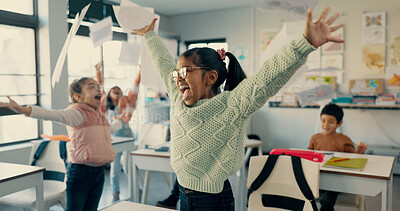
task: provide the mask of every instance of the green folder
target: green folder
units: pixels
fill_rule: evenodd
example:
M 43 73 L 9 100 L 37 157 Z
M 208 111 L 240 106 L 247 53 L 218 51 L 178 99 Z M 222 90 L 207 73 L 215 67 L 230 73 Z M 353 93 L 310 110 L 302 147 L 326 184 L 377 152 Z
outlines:
M 336 157 L 332 157 L 331 159 L 326 162 L 323 166 L 324 167 L 328 167 L 339 168 L 357 170 L 363 170 L 366 163 L 368 159 L 366 158 L 352 158 Z M 341 160 L 344 159 L 346 160 Z

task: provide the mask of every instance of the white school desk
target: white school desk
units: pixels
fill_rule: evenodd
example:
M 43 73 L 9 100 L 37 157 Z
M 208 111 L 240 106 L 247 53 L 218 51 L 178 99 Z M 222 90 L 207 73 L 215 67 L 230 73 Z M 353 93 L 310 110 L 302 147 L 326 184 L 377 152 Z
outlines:
M 102 211 L 130 211 L 134 210 L 145 211 L 171 211 L 171 209 L 164 208 L 153 206 L 137 203 L 125 201 L 121 201 L 117 203 L 107 207 L 101 210 Z
M 127 159 L 126 157 L 124 166 L 127 167 L 127 177 L 130 178 L 132 177 L 132 159 L 130 155 L 129 156 L 130 151 L 136 150 L 137 148 L 137 143 L 134 138 L 119 137 L 113 136 L 111 137 L 112 141 L 112 144 L 114 148 L 114 149 L 117 153 L 120 152 L 128 152 L 127 155 Z M 128 200 L 132 198 L 132 191 L 130 190 L 129 196 Z M 129 188 L 132 184 L 130 179 L 128 179 L 129 184 Z
M 36 188 L 36 210 L 40 211 L 44 211 L 43 178 L 43 173 L 45 170 L 45 168 L 41 167 L 26 165 L 7 163 L 0 162 L 0 197 L 13 193 L 26 189 L 34 187 Z
M 157 152 L 151 149 L 142 149 L 131 152 L 133 167 L 133 172 L 130 184 L 132 184 L 130 193 L 134 192 L 132 200 L 135 202 L 139 202 L 138 181 L 138 169 L 149 171 L 170 172 L 170 173 L 174 172 L 170 164 L 170 152 Z M 242 203 L 239 203 L 243 206 L 237 210 L 244 210 L 245 208 L 246 193 L 244 191 L 246 190 L 245 181 L 245 163 L 250 155 L 252 148 L 258 148 L 259 155 L 263 154 L 262 153 L 262 142 L 255 140 L 244 140 L 245 153 L 244 160 L 241 168 L 239 171 L 239 189 L 238 194 L 241 201 L 242 199 Z M 144 183 L 144 189 L 142 197 L 142 203 L 144 203 L 146 198 L 148 182 L 146 176 Z
M 359 158 L 367 158 L 368 160 L 363 170 L 362 171 L 356 170 L 350 170 L 334 168 L 324 167 L 321 164 L 320 171 L 320 189 L 335 191 L 339 192 L 363 195 L 371 196 L 375 196 L 382 192 L 382 200 L 381 211 L 392 211 L 392 196 L 393 174 L 394 157 L 362 154 L 350 153 L 344 153 L 334 152 L 334 156 L 338 157 Z

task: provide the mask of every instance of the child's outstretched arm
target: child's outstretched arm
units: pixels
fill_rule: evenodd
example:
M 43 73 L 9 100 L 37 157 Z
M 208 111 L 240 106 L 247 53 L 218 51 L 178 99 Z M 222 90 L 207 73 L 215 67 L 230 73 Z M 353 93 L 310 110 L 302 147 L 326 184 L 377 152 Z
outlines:
M 70 126 L 77 126 L 84 122 L 84 118 L 80 111 L 74 108 L 70 109 L 52 110 L 46 109 L 39 106 L 21 106 L 9 97 L 7 96 L 10 102 L 6 103 L 0 102 L 0 107 L 6 107 L 14 111 L 14 112 L 23 114 L 29 117 L 43 120 L 47 120 Z
M 360 142 L 360 143 L 356 145 L 356 153 L 362 154 L 366 153 L 365 152 L 369 147 L 368 145 L 363 142 Z
M 158 18 L 154 18 L 150 24 L 140 29 L 132 30 L 131 34 L 143 36 L 146 44 L 153 61 L 153 63 L 162 81 L 165 86 L 170 97 L 178 96 L 178 91 L 177 87 L 175 83 L 171 77 L 171 72 L 176 70 L 176 64 L 174 59 L 160 37 L 158 37 L 154 31 L 155 24 Z
M 309 8 L 307 15 L 307 19 L 304 34 L 296 40 L 285 46 L 278 52 L 264 63 L 260 69 L 252 76 L 242 81 L 232 92 L 230 99 L 232 100 L 231 105 L 236 105 L 240 106 L 245 115 L 249 115 L 264 105 L 269 97 L 273 96 L 286 84 L 296 71 L 305 63 L 309 53 L 326 42 L 343 42 L 343 40 L 333 38 L 331 33 L 344 25 L 340 25 L 331 27 L 331 24 L 338 18 L 338 14 L 334 15 L 327 20 L 325 20 L 330 8 L 328 6 L 314 24 L 312 21 L 312 12 Z
M 118 105 L 121 112 L 121 114 L 119 118 L 125 122 L 127 122 L 131 119 L 133 111 L 135 110 L 138 97 L 140 80 L 140 71 L 139 71 L 134 81 L 133 86 L 129 91 L 128 96 L 124 96 L 119 99 Z
M 0 102 L 0 107 L 4 107 L 8 108 L 17 113 L 20 113 L 25 115 L 26 116 L 30 116 L 32 109 L 30 106 L 23 107 L 18 104 L 8 96 L 7 97 L 9 100 L 9 102 L 7 103 Z
M 99 62 L 95 65 L 95 73 L 96 79 L 99 84 L 102 94 L 105 94 L 104 87 L 104 81 L 102 68 L 103 62 L 101 61 Z

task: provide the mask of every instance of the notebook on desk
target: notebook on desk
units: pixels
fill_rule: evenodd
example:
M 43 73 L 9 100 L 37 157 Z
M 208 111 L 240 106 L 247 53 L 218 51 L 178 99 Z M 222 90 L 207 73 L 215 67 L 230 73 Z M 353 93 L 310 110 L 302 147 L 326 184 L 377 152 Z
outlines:
M 326 162 L 323 166 L 324 167 L 340 168 L 347 169 L 359 170 L 363 170 L 368 159 L 366 158 L 352 158 L 336 157 L 332 157 L 331 159 Z

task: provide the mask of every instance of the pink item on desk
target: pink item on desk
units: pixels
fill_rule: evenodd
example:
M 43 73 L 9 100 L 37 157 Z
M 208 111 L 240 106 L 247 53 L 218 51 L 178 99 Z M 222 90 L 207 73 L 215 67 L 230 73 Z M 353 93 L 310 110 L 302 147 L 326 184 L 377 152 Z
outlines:
M 299 157 L 316 162 L 322 162 L 325 154 L 318 152 L 306 150 L 299 150 L 283 149 L 277 148 L 272 150 L 271 150 L 270 154 L 281 154 L 295 156 Z

